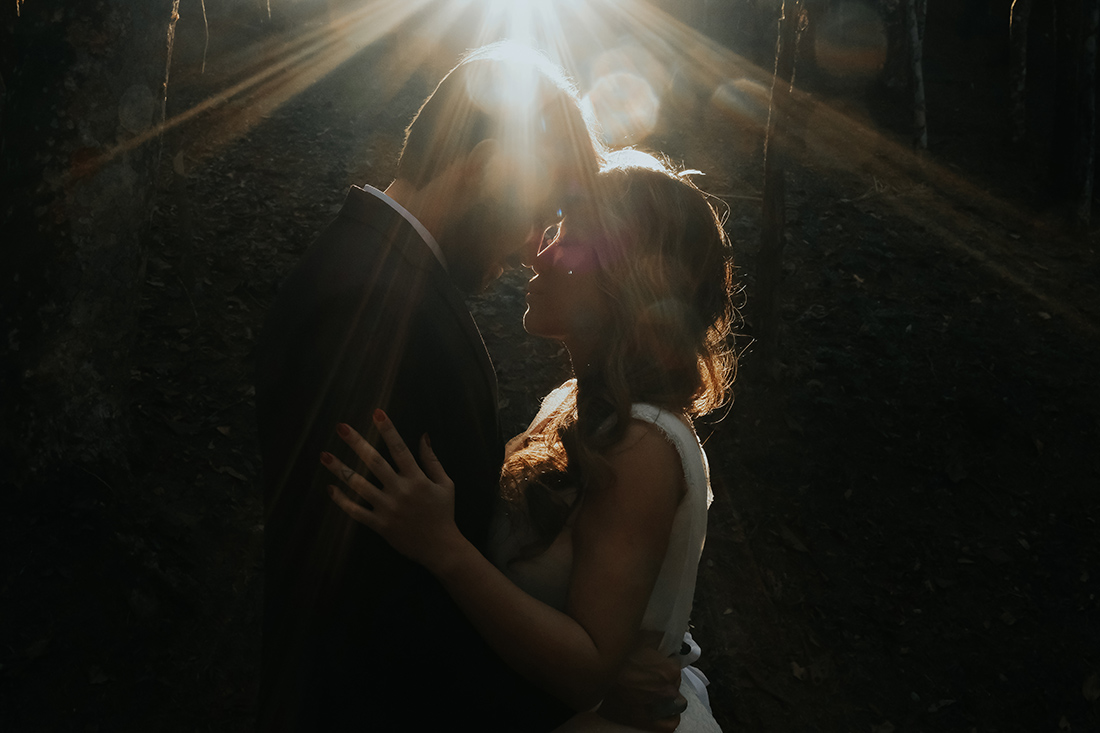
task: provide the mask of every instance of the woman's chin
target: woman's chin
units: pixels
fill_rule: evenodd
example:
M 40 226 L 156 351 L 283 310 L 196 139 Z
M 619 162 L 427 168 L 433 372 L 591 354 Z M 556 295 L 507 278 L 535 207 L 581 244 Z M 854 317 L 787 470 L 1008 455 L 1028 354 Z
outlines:
M 546 326 L 536 314 L 532 314 L 531 306 L 529 305 L 523 316 L 523 326 L 526 332 L 533 336 L 547 338 L 554 338 L 553 334 L 549 333 Z

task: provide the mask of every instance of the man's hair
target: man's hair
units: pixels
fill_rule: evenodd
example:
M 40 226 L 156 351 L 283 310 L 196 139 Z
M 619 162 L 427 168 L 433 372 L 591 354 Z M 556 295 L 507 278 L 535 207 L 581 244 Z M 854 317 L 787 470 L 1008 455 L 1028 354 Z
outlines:
M 569 129 L 564 132 L 568 135 L 578 162 L 595 159 L 593 152 L 598 149 L 591 124 L 580 110 L 577 90 L 562 68 L 531 47 L 512 41 L 503 41 L 472 50 L 442 79 L 408 126 L 396 176 L 421 188 L 455 162 L 467 155 L 482 141 L 492 139 L 522 139 L 535 146 L 548 132 L 540 122 L 540 114 L 550 104 L 558 108 Z

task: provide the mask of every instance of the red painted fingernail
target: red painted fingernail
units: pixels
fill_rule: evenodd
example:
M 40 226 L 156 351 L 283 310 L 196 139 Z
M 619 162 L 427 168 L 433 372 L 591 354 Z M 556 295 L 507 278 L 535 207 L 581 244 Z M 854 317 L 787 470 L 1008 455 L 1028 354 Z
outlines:
M 383 422 L 386 418 L 385 412 L 381 409 L 376 409 L 374 412 L 373 417 L 376 422 Z
M 336 426 L 337 433 L 342 437 L 347 437 L 352 432 L 349 425 L 341 423 Z
M 330 465 L 334 460 L 334 456 L 327 452 L 322 452 L 320 456 L 321 462 L 326 465 Z

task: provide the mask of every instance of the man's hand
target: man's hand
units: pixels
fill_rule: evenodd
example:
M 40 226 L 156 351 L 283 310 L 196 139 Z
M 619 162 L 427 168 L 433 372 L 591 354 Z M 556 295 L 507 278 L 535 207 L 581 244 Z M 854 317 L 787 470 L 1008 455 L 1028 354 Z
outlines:
M 678 726 L 681 713 L 686 709 L 687 701 L 679 692 L 681 678 L 679 662 L 676 657 L 665 657 L 656 650 L 662 636 L 660 632 L 642 631 L 638 645 L 625 661 L 614 684 L 608 692 L 598 710 L 600 715 L 612 721 L 645 730 L 671 733 Z

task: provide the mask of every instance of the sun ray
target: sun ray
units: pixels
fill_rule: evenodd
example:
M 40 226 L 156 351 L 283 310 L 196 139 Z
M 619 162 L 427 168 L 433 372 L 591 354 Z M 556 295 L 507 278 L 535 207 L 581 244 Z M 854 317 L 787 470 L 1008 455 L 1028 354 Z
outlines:
M 105 163 L 186 123 L 192 139 L 211 140 L 210 151 L 231 142 L 369 45 L 392 38 L 377 73 L 386 79 L 385 94 L 392 95 L 416 73 L 437 80 L 466 49 L 510 37 L 540 49 L 577 79 L 613 143 L 642 143 L 665 119 L 683 119 L 721 126 L 747 150 L 762 143 L 762 126 L 767 114 L 771 73 L 642 0 L 375 0 L 330 11 L 326 21 L 242 54 L 234 68 L 219 71 L 227 86 L 202 102 L 70 171 L 69 181 L 94 173 Z M 824 175 L 848 175 L 881 181 L 900 191 L 921 184 L 935 193 L 915 205 L 896 196 L 887 203 L 908 220 L 966 223 L 958 210 L 976 211 L 987 220 L 1018 231 L 1036 225 L 1026 211 L 995 196 L 926 155 L 918 155 L 898 136 L 880 131 L 795 88 L 788 110 L 788 137 L 798 142 L 800 161 Z M 1022 262 L 1015 264 L 1007 254 L 992 249 L 971 259 L 1050 308 L 1071 314 L 1072 308 L 1037 286 Z M 944 245 L 965 251 L 973 248 L 960 238 L 943 236 Z M 689 161 L 693 167 L 705 167 L 705 161 Z
M 253 73 L 179 114 L 73 168 L 68 172 L 67 181 L 71 182 L 92 174 L 117 157 L 160 137 L 163 133 L 185 124 L 199 125 L 193 137 L 203 139 L 209 149 L 201 152 L 209 153 L 240 137 L 276 110 L 368 46 L 393 32 L 422 9 L 432 4 L 434 0 L 377 0 L 369 4 L 333 17 L 321 27 L 304 30 L 264 52 L 264 61 Z

